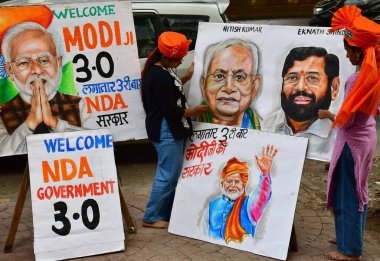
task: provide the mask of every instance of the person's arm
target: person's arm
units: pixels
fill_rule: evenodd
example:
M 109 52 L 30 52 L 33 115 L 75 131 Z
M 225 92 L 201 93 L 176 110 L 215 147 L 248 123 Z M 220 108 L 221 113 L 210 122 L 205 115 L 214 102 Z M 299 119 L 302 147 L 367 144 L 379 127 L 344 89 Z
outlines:
M 182 83 L 183 84 L 184 84 L 191 79 L 194 71 L 194 61 L 187 70 L 185 74 L 180 78 Z
M 26 153 L 27 152 L 26 145 L 26 136 L 29 135 L 33 134 L 33 131 L 28 128 L 25 122 L 22 123 L 12 134 L 13 135 L 9 135 L 6 128 L 3 123 L 1 119 L 0 122 L 0 156 L 1 156 Z
M 184 116 L 185 117 L 187 118 L 201 115 L 205 113 L 209 108 L 207 105 L 199 105 L 194 108 L 190 109 L 185 109 Z
M 318 111 L 318 115 L 319 119 L 328 119 L 332 121 L 333 123 L 335 119 L 335 114 L 334 114 L 328 110 L 322 110 L 322 109 Z

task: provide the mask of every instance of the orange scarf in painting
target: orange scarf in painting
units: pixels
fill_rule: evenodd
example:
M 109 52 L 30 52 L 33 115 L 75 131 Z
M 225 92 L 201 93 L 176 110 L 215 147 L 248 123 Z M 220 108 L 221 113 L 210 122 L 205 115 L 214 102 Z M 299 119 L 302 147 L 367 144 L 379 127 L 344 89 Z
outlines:
M 244 236 L 245 236 L 249 235 L 247 233 L 241 225 L 240 220 L 240 215 L 241 207 L 245 198 L 245 192 L 236 200 L 234 205 L 227 220 L 225 232 L 224 237 L 226 242 L 228 243 L 232 241 L 240 243 L 243 241 Z
M 346 6 L 337 10 L 332 19 L 332 27 L 329 31 L 334 31 L 345 28 L 345 39 L 349 45 L 362 48 L 364 56 L 361 66 L 359 75 L 354 85 L 346 97 L 334 122 L 333 126 L 341 127 L 346 124 L 352 114 L 358 111 L 368 115 L 377 115 L 377 110 L 380 98 L 380 73 L 379 68 L 380 50 L 378 45 L 380 38 L 380 25 L 361 15 L 361 10 L 355 6 Z
M 226 227 L 224 237 L 227 243 L 231 241 L 238 242 L 242 242 L 245 235 L 249 235 L 247 233 L 241 225 L 240 220 L 240 215 L 241 207 L 245 198 L 245 191 L 236 201 L 227 219 Z M 222 171 L 221 176 L 222 182 L 230 175 L 234 174 L 239 173 L 242 180 L 243 185 L 244 189 L 248 181 L 248 172 L 249 170 L 248 163 L 239 161 L 237 158 L 233 157 L 228 161 L 226 165 Z

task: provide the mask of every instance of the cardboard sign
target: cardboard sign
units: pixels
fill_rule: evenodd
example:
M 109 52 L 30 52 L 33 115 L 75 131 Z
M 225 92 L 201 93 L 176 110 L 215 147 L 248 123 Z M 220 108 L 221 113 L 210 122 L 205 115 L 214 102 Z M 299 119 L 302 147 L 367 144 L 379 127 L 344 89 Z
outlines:
M 124 250 L 124 233 L 120 205 L 117 176 L 113 150 L 113 141 L 110 132 L 105 130 L 98 130 L 51 134 L 31 135 L 27 137 L 28 157 L 30 176 L 34 233 L 34 251 L 37 260 L 64 259 Z
M 293 220 L 307 145 L 307 139 L 232 127 L 227 127 L 213 124 L 195 123 L 193 135 L 186 145 L 183 168 L 177 187 L 169 228 L 169 232 L 180 235 L 185 236 L 282 260 L 286 259 Z
M 195 64 L 188 101 L 191 107 L 204 103 L 210 106 L 209 112 L 197 118 L 197 121 L 232 126 L 236 126 L 308 138 L 309 142 L 307 154 L 308 158 L 325 161 L 329 161 L 331 157 L 336 131 L 331 129 L 332 123 L 329 119 L 318 119 L 318 113 L 319 109 L 329 110 L 336 114 L 341 106 L 344 92 L 344 85 L 347 79 L 355 70 L 347 58 L 343 45 L 343 32 L 329 33 L 327 28 L 246 24 L 230 24 L 200 23 L 195 52 Z
M 109 2 L 73 3 L 57 5 L 41 6 L 0 7 L 0 20 L 5 21 L 0 27 L 0 90 L 0 156 L 26 153 L 25 137 L 34 133 L 61 132 L 89 129 L 109 128 L 115 141 L 146 138 L 145 126 L 141 119 L 145 114 L 141 102 L 140 91 L 141 77 L 131 3 L 127 1 Z M 39 99 L 49 100 L 49 106 L 45 103 L 40 103 Z M 33 87 L 40 88 L 39 92 L 33 95 Z M 40 111 L 48 111 L 49 113 L 40 115 Z

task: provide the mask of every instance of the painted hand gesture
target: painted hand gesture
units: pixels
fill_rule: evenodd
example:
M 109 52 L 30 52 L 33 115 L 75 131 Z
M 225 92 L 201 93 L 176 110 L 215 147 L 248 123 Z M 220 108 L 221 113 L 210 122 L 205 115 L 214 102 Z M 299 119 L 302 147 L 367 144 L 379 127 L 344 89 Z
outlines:
M 278 151 L 279 150 L 275 149 L 273 145 L 267 145 L 265 149 L 265 147 L 263 147 L 262 152 L 262 156 L 260 159 L 256 154 L 255 159 L 256 157 L 256 162 L 262 173 L 269 173 L 271 170 L 272 162 Z
M 29 114 L 26 120 L 26 123 L 29 129 L 35 130 L 38 125 L 43 122 L 49 127 L 53 129 L 57 126 L 57 119 L 53 116 L 43 84 L 41 80 L 37 80 L 32 83 L 32 89 L 33 93 L 32 96 L 31 109 Z
M 43 119 L 41 107 L 40 86 L 43 84 L 39 81 L 35 81 L 31 86 L 32 88 L 32 92 L 31 107 L 30 112 L 27 118 L 26 119 L 26 123 L 29 129 L 31 130 L 35 130 L 37 126 L 41 123 L 42 123 Z
M 46 125 L 52 129 L 54 129 L 56 126 L 58 121 L 57 120 L 55 116 L 53 116 L 46 92 L 44 88 L 42 87 L 40 87 L 41 106 L 42 113 L 43 117 L 43 121 Z

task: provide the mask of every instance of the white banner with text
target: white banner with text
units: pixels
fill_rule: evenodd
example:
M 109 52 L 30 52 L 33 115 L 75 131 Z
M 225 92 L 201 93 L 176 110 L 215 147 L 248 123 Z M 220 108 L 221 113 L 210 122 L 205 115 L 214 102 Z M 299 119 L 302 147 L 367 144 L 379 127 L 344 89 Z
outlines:
M 27 137 L 28 155 L 33 215 L 34 237 L 34 250 L 37 260 L 52 260 L 65 259 L 124 250 L 124 234 L 120 204 L 117 175 L 113 148 L 113 142 L 111 134 L 107 129 L 100 130 L 82 131 L 64 133 L 32 135 Z

